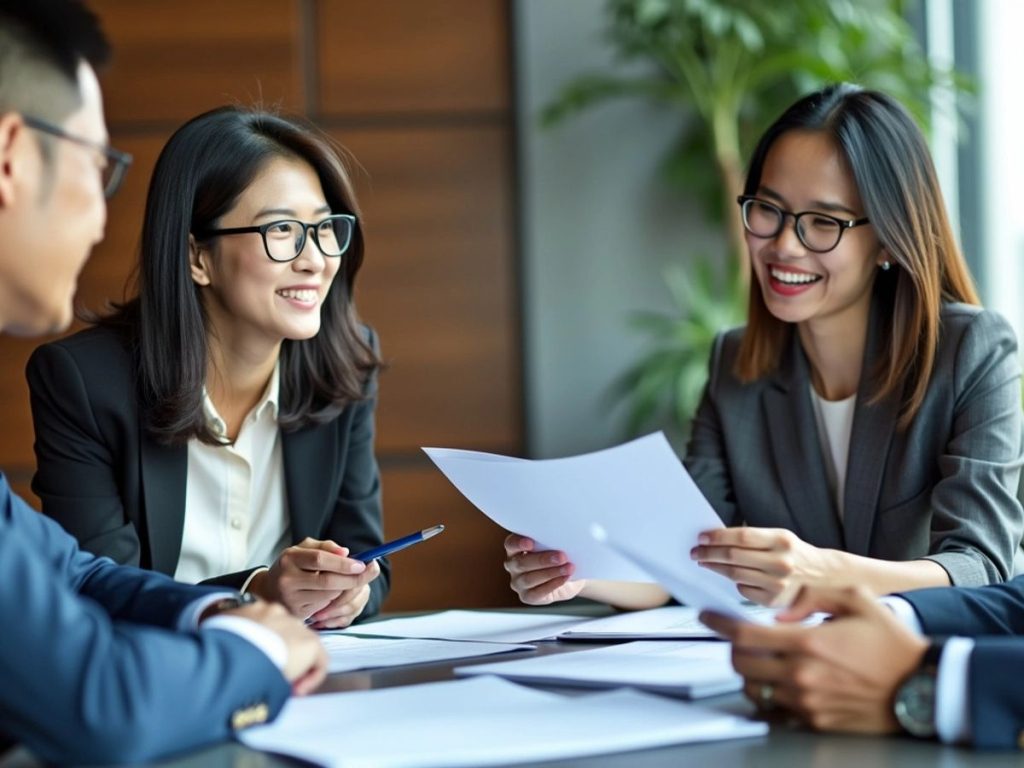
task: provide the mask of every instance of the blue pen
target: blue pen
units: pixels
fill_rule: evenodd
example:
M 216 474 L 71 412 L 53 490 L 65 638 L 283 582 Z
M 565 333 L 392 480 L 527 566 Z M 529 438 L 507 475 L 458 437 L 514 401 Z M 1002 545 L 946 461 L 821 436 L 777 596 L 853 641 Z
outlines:
M 440 533 L 445 529 L 444 525 L 439 524 L 385 543 L 379 546 L 350 557 L 354 559 L 367 563 L 379 558 L 401 550 L 410 546 L 426 540 Z
M 376 559 L 398 551 L 428 539 L 442 532 L 445 528 L 444 524 L 439 524 L 385 543 L 379 546 L 355 555 L 350 556 L 365 563 L 369 563 Z M 312 616 L 305 618 L 305 625 L 313 624 Z

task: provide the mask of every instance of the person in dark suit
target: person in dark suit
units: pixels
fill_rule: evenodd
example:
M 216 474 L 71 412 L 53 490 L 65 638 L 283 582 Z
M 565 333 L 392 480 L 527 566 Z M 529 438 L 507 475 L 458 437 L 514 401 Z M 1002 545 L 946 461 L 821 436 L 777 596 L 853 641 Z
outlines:
M 327 657 L 315 634 L 280 606 L 260 601 L 246 606 L 236 592 L 180 584 L 162 575 L 118 565 L 80 550 L 73 538 L 14 494 L 0 473 L 0 622 L 5 630 L 0 652 L 0 752 L 19 742 L 47 761 L 80 764 L 147 761 L 229 737 L 235 730 L 274 717 L 291 692 L 306 693 L 324 678 Z M 0 0 L 0 330 L 21 335 L 35 335 L 65 329 L 72 318 L 72 299 L 77 276 L 93 245 L 102 238 L 106 215 L 105 197 L 115 192 L 131 158 L 109 147 L 95 67 L 104 62 L 109 50 L 95 18 L 75 0 Z
M 373 449 L 377 359 L 375 334 L 357 321 L 351 291 L 365 251 L 354 193 L 338 155 L 323 135 L 290 119 L 240 107 L 225 107 L 202 114 L 178 129 L 160 154 L 150 185 L 141 240 L 137 296 L 91 328 L 37 349 L 27 368 L 36 438 L 37 472 L 32 482 L 45 514 L 61 523 L 87 551 L 168 574 L 182 581 L 224 584 L 282 603 L 317 628 L 336 628 L 377 613 L 389 587 L 388 563 L 365 565 L 350 555 L 382 544 L 380 480 Z
M 787 605 L 802 584 L 862 584 L 877 594 L 929 586 L 986 584 L 1008 580 L 1020 565 L 1024 514 L 1016 495 L 1024 453 L 1017 340 L 1006 320 L 982 308 L 950 227 L 926 142 L 907 111 L 887 95 L 846 84 L 831 86 L 797 101 L 766 132 L 755 149 L 739 204 L 746 231 L 751 270 L 748 324 L 718 336 L 712 352 L 709 380 L 693 424 L 684 465 L 727 527 L 706 532 L 690 557 L 734 581 L 744 596 L 761 604 Z M 534 542 L 512 534 L 506 541 L 506 563 L 514 588 L 525 602 L 547 602 L 582 594 L 633 608 L 654 605 L 668 598 L 660 589 L 574 580 L 563 552 L 534 552 Z
M 784 624 L 763 627 L 708 613 L 701 620 L 733 642 L 733 665 L 745 679 L 745 694 L 764 710 L 779 708 L 796 715 L 818 730 L 865 733 L 905 733 L 922 738 L 938 738 L 947 743 L 969 743 L 979 748 L 1024 749 L 1024 693 L 1021 688 L 1019 670 L 1024 669 L 1024 576 L 1005 583 L 975 588 L 937 588 L 918 590 L 876 600 L 864 588 L 805 587 L 781 618 Z M 833 614 L 833 619 L 813 628 L 796 624 L 818 610 Z

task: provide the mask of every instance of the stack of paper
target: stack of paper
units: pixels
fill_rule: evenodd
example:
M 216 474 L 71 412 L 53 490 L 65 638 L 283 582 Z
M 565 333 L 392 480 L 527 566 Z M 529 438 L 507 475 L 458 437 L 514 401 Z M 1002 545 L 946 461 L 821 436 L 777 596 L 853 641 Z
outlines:
M 417 617 L 391 619 L 361 624 L 342 631 L 346 634 L 360 634 L 387 637 L 420 638 L 503 643 L 523 643 L 555 637 L 562 633 L 585 625 L 590 620 L 576 616 L 534 612 L 527 609 L 513 612 L 451 610 Z
M 532 650 L 536 647 L 531 645 L 435 640 L 386 638 L 382 639 L 342 635 L 334 632 L 322 632 L 319 637 L 329 657 L 328 673 L 332 673 L 462 659 L 525 650 Z
M 457 668 L 455 672 L 460 675 L 492 674 L 521 682 L 588 687 L 630 686 L 667 694 L 695 698 L 737 691 L 742 688 L 742 678 L 733 670 L 730 659 L 731 645 L 726 643 L 646 641 L 614 646 Z
M 706 639 L 711 640 L 719 637 L 698 620 L 698 609 L 685 606 L 669 606 L 661 608 L 619 614 L 591 621 L 584 625 L 567 630 L 558 636 L 560 640 L 610 641 L 658 639 L 665 640 Z M 751 622 L 765 622 L 771 620 L 779 610 L 760 606 L 746 606 L 741 610 Z
M 327 694 L 291 699 L 274 723 L 241 731 L 238 738 L 250 747 L 299 758 L 333 768 L 415 768 L 499 765 L 577 757 L 685 743 L 759 736 L 768 732 L 765 724 L 626 689 L 578 697 L 565 697 L 518 686 L 494 677 L 483 678 L 338 694 Z

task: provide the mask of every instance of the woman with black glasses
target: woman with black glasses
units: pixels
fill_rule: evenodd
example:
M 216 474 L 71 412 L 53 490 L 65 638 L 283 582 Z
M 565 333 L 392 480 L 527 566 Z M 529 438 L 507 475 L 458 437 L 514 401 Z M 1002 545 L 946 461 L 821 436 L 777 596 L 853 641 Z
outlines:
M 374 333 L 358 321 L 351 292 L 365 250 L 352 186 L 335 149 L 316 131 L 275 115 L 225 107 L 196 117 L 175 133 L 159 157 L 149 188 L 140 251 L 137 296 L 85 331 L 37 349 L 28 366 L 38 465 L 33 485 L 45 513 L 59 521 L 89 551 L 195 582 L 221 583 L 280 602 L 318 628 L 340 627 L 377 612 L 388 588 L 388 563 L 366 565 L 349 556 L 382 543 L 379 473 L 373 451 L 376 375 L 380 365 Z
M 879 594 L 935 585 L 978 585 L 1007 580 L 1020 565 L 1024 514 L 1016 496 L 1022 460 L 1021 390 L 1016 337 L 1004 319 L 980 308 L 974 285 L 951 229 L 925 140 L 907 112 L 887 95 L 839 84 L 800 99 L 769 128 L 754 151 L 740 204 L 751 266 L 748 324 L 718 336 L 710 362 L 710 378 L 693 424 L 685 465 L 727 527 L 706 533 L 687 556 L 735 581 L 742 595 L 761 604 L 787 604 L 802 584 L 862 585 Z M 646 607 L 666 600 L 664 593 L 645 585 L 575 581 L 564 552 L 535 552 L 532 541 L 512 534 L 506 541 L 506 564 L 515 591 L 528 603 L 549 602 L 581 594 L 628 607 Z

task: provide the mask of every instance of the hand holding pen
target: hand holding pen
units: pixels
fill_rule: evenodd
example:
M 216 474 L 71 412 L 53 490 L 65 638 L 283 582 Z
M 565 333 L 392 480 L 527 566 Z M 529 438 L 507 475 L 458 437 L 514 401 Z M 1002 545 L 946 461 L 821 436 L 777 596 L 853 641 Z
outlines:
M 344 591 L 323 608 L 308 616 L 305 623 L 315 629 L 330 629 L 348 626 L 364 609 L 370 595 L 369 582 L 379 574 L 378 559 L 429 539 L 444 531 L 444 525 L 436 525 L 388 542 L 352 556 L 353 560 L 367 564 L 364 574 L 373 573 L 372 577 L 359 587 Z
M 310 623 L 318 628 L 337 628 L 349 625 L 362 611 L 369 597 L 369 584 L 381 573 L 377 563 L 368 564 L 349 556 L 349 550 L 333 542 L 307 538 L 298 544 L 284 550 L 267 572 L 255 575 L 248 590 L 265 599 L 283 603 L 294 616 L 315 618 Z

